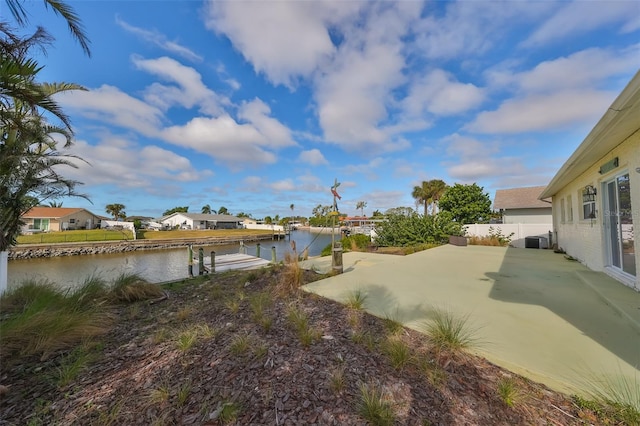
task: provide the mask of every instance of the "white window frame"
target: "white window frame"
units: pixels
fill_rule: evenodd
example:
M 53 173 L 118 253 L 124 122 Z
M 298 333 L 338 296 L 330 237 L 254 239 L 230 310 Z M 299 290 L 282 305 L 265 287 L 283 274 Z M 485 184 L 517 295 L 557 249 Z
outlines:
M 589 221 L 597 218 L 597 214 L 596 205 L 596 195 L 594 194 L 589 195 L 587 191 L 586 187 L 580 191 L 582 202 L 581 216 L 581 220 Z M 588 216 L 586 213 L 586 208 L 589 207 L 590 213 Z

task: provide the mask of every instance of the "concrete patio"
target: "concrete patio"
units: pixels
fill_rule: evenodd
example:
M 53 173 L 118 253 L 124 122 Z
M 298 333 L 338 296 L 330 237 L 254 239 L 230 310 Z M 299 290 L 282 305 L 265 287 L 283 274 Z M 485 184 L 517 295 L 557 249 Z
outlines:
M 474 352 L 501 366 L 558 390 L 571 393 L 583 393 L 589 383 L 603 376 L 611 378 L 625 376 L 630 384 L 640 384 L 640 293 L 624 286 L 604 274 L 591 271 L 582 265 L 550 250 L 520 249 L 477 246 L 460 247 L 447 245 L 406 256 L 351 252 L 343 255 L 345 273 L 304 286 L 306 290 L 339 301 L 345 301 L 357 288 L 367 294 L 366 309 L 377 316 L 394 318 L 419 331 L 433 308 L 446 309 L 458 315 L 467 315 L 481 342 Z M 323 272 L 331 270 L 330 257 L 312 259 L 302 262 L 303 267 Z

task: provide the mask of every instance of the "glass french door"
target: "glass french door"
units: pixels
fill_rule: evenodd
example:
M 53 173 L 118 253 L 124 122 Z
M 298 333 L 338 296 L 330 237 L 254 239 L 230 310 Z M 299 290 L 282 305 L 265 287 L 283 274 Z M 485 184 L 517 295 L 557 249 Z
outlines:
M 630 275 L 635 276 L 636 272 L 633 220 L 632 217 L 629 173 L 618 176 L 612 180 L 604 183 L 603 187 L 604 191 L 604 216 L 605 236 L 608 255 L 608 264 Z

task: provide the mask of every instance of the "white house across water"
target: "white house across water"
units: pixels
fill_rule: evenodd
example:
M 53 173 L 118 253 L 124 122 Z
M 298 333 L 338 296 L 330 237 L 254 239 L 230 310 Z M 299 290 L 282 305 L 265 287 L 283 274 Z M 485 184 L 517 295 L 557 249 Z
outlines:
M 638 72 L 620 94 L 576 150 L 560 169 L 540 196 L 540 199 L 552 197 L 553 207 L 553 227 L 558 247 L 593 270 L 602 271 L 628 286 L 640 291 L 640 277 L 637 270 L 640 265 L 640 234 L 637 229 L 640 224 L 640 72 Z
M 209 214 L 187 213 L 177 212 L 162 218 L 156 221 L 168 228 L 197 229 L 237 229 L 242 227 L 243 219 L 231 215 Z

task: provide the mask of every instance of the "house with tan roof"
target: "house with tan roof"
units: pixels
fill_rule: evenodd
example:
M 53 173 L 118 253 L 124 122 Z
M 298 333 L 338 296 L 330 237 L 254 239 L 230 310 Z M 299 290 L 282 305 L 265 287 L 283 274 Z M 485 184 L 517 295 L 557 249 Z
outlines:
M 33 208 L 26 212 L 21 218 L 25 224 L 23 227 L 23 233 L 32 232 L 39 232 L 58 231 L 80 229 L 93 229 L 98 227 L 102 217 L 98 216 L 83 208 L 48 207 L 42 206 L 38 206 Z
M 539 199 L 540 194 L 545 190 L 546 186 L 534 186 L 532 187 L 526 187 L 497 190 L 494 201 L 494 209 L 499 210 L 502 214 L 504 224 L 516 224 L 520 223 L 539 224 L 552 224 L 552 206 L 550 198 L 543 200 Z
M 539 198 L 551 197 L 553 202 L 553 226 L 558 246 L 591 269 L 604 272 L 628 286 L 640 291 L 640 275 L 637 270 L 640 263 L 640 233 L 637 228 L 640 223 L 640 71 L 633 78 L 574 152 L 556 174 Z

